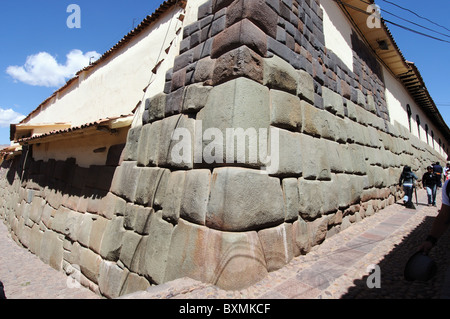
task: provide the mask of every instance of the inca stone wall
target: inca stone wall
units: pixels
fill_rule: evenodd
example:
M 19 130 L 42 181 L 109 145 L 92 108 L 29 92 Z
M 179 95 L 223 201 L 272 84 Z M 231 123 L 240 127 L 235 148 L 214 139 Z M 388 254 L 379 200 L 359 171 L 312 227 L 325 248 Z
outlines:
M 167 73 L 165 91 L 145 101 L 145 111 L 140 124 L 130 129 L 125 147 L 119 160 L 120 147 L 111 148 L 110 165 L 83 170 L 73 162 L 35 162 L 24 152 L 21 161 L 5 162 L 2 168 L 0 212 L 8 224 L 15 239 L 57 269 L 63 269 L 94 290 L 108 297 L 114 297 L 186 276 L 228 289 L 245 288 L 285 265 L 295 256 L 309 252 L 311 248 L 358 221 L 395 202 L 402 194 L 397 184 L 403 165 L 410 165 L 420 177 L 429 163 L 443 159 L 427 145 L 411 135 L 407 129 L 389 122 L 381 66 L 355 34 L 352 39 L 354 52 L 354 72 L 346 67 L 324 44 L 322 13 L 318 0 L 293 1 L 289 0 L 210 0 L 200 7 L 198 21 L 184 27 L 181 51 L 171 71 Z M 210 135 L 211 128 L 226 135 L 227 129 L 256 129 L 258 139 L 278 140 L 275 149 L 248 137 L 244 159 L 227 146 L 228 139 Z M 251 150 L 278 157 L 278 165 L 262 170 L 266 163 L 260 157 L 251 161 Z M 174 134 L 178 128 L 189 133 L 181 154 Z M 174 154 L 182 155 L 183 161 L 174 158 Z

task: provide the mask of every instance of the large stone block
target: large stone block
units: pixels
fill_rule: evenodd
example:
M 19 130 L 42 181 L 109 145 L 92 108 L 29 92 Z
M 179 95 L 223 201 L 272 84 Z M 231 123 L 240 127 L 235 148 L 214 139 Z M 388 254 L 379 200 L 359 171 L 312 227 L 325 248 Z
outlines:
M 245 78 L 239 78 L 214 87 L 211 91 L 207 104 L 197 115 L 197 120 L 201 120 L 201 126 L 196 124 L 197 134 L 201 135 L 203 143 L 201 147 L 203 152 L 196 152 L 195 161 L 205 164 L 237 163 L 244 163 L 250 166 L 261 167 L 260 154 L 258 139 L 261 141 L 264 137 L 267 141 L 270 122 L 269 89 L 255 82 Z M 198 153 L 203 157 L 199 159 L 196 157 Z M 268 150 L 264 149 L 264 153 Z
M 137 167 L 135 160 L 130 162 L 123 162 L 122 165 L 117 168 L 114 175 L 111 187 L 111 191 L 116 195 L 126 199 L 131 202 L 134 202 L 139 179 L 139 175 L 141 172 L 141 168 Z
M 263 82 L 263 60 L 260 55 L 259 55 L 244 45 L 225 53 L 219 57 L 216 61 L 212 79 L 213 85 L 215 85 L 240 77 L 246 77 L 261 83 Z
M 127 230 L 123 236 L 122 246 L 119 258 L 122 263 L 130 270 L 134 272 L 138 270 L 140 259 L 140 249 L 145 245 L 142 245 L 143 240 L 143 236 L 140 235 L 131 230 Z
M 115 217 L 110 221 L 108 222 L 104 231 L 99 252 L 100 256 L 106 260 L 112 261 L 116 261 L 119 259 L 120 253 L 122 246 L 122 238 L 126 231 L 124 227 L 124 217 Z
M 298 74 L 294 67 L 290 64 L 281 58 L 277 56 L 272 56 L 274 57 L 264 59 L 264 77 L 263 84 L 267 86 L 272 89 L 276 89 L 288 92 L 296 95 L 298 86 Z
M 126 145 L 124 149 L 123 156 L 124 160 L 133 161 L 137 160 L 137 153 L 140 135 L 141 133 L 142 126 L 136 126 L 138 127 L 131 128 L 128 132 Z
M 264 229 L 259 231 L 258 234 L 263 250 L 267 266 L 269 272 L 277 270 L 283 267 L 291 261 L 293 257 L 293 251 L 292 240 L 293 236 L 292 231 L 292 224 L 288 224 L 284 223 L 276 227 Z
M 164 219 L 172 223 L 177 223 L 180 216 L 180 212 L 181 204 L 183 197 L 185 186 L 186 171 L 175 171 L 171 172 L 167 183 L 165 195 L 162 207 L 163 211 L 162 215 Z
M 81 273 L 85 276 L 90 280 L 96 284 L 98 284 L 98 279 L 100 270 L 100 266 L 102 261 L 101 257 L 95 253 L 91 250 L 80 246 L 80 267 Z
M 129 273 L 128 269 L 122 269 L 118 267 L 116 263 L 108 261 L 102 261 L 99 268 L 98 286 L 101 293 L 108 298 L 118 298 L 121 294 L 122 288 L 125 281 Z
M 141 172 L 139 176 L 138 184 L 136 189 L 135 202 L 140 205 L 147 206 L 152 206 L 154 201 L 154 197 L 162 175 L 164 174 L 165 169 L 157 167 L 144 167 L 146 168 L 141 168 Z
M 285 215 L 285 222 L 291 222 L 297 220 L 299 215 L 299 201 L 298 178 L 286 178 L 282 180 L 283 195 L 284 199 Z
M 142 235 L 148 234 L 148 225 L 150 216 L 153 212 L 153 209 L 149 207 L 145 207 L 128 203 L 125 211 L 124 218 L 124 226 L 126 229 L 130 229 Z
M 276 36 L 276 32 L 278 19 L 278 15 L 267 5 L 265 0 L 239 0 L 233 2 L 227 9 L 226 15 L 227 17 L 227 27 L 228 27 L 241 20 L 246 18 L 253 22 L 267 34 L 273 38 L 277 37 Z
M 322 95 L 324 103 L 324 108 L 330 112 L 338 116 L 343 117 L 344 117 L 344 108 L 342 96 L 336 93 L 325 87 L 322 87 Z
M 299 180 L 300 214 L 304 219 L 309 220 L 314 219 L 320 216 L 337 210 L 340 206 L 339 197 L 340 192 L 336 190 L 341 186 L 337 183 L 333 181 L 312 181 L 301 178 Z
M 184 191 L 181 195 L 182 196 L 180 208 L 180 216 L 186 220 L 198 224 L 205 225 L 207 206 L 209 196 L 211 179 L 211 172 L 208 170 L 192 170 L 186 172 L 185 180 Z
M 303 164 L 302 173 L 303 178 L 307 179 L 330 180 L 331 178 L 331 173 L 328 150 L 326 148 L 326 144 L 325 140 L 316 138 L 302 133 L 301 138 L 301 148 L 305 156 L 302 156 L 302 160 Z
M 242 231 L 256 229 L 260 229 L 270 225 L 278 224 L 284 221 L 284 205 L 283 196 L 279 180 L 276 178 L 263 174 L 259 171 L 240 168 L 218 168 L 213 171 L 210 196 L 207 209 L 206 222 L 206 226 L 216 229 L 227 231 Z
M 289 176 L 299 177 L 302 173 L 303 165 L 303 156 L 309 156 L 304 153 L 301 134 L 292 132 L 285 130 L 276 128 L 272 128 L 270 133 L 271 147 L 278 145 L 277 149 L 271 149 L 271 156 L 273 161 L 267 170 L 270 175 L 286 177 Z M 276 143 L 273 143 L 272 139 L 276 139 Z M 278 152 L 276 158 L 274 152 Z M 278 159 L 277 163 L 274 162 Z
M 185 115 L 176 115 L 163 119 L 161 125 L 160 137 L 158 145 L 158 156 L 157 165 L 163 167 L 168 167 L 180 169 L 193 169 L 194 157 L 195 120 Z
M 174 229 L 170 248 L 165 281 L 169 281 L 186 276 L 203 282 L 212 283 L 224 289 L 231 290 L 243 289 L 259 281 L 267 275 L 266 263 L 260 241 L 256 232 L 233 233 L 217 231 L 180 220 L 180 222 Z
M 57 270 L 62 270 L 63 252 L 63 240 L 57 235 L 59 234 L 49 230 L 44 233 L 41 243 L 40 254 L 39 258 L 45 263 L 48 264 L 53 268 Z
M 299 216 L 298 220 L 293 223 L 293 243 L 294 241 L 293 250 L 294 256 L 299 256 L 299 255 L 308 253 L 311 249 L 311 240 L 309 232 L 308 222 L 307 222 Z
M 89 241 L 89 248 L 96 253 L 99 254 L 101 249 L 103 236 L 109 222 L 109 220 L 100 216 L 97 216 L 95 220 L 93 221 L 92 226 L 91 233 Z
M 270 90 L 271 121 L 272 125 L 279 127 L 296 131 L 301 131 L 302 115 L 302 109 L 300 100 L 295 96 L 291 94 L 281 91 L 277 90 Z
M 90 240 L 90 236 L 95 215 L 89 214 L 83 214 L 80 218 L 79 225 L 77 229 L 76 238 L 79 243 L 86 247 L 90 246 L 89 245 Z
M 205 86 L 201 84 L 193 84 L 185 88 L 184 96 L 183 100 L 182 111 L 184 113 L 195 113 L 202 109 L 206 104 L 207 100 L 209 96 L 209 93 L 212 88 L 211 86 Z
M 212 46 L 211 57 L 216 58 L 224 53 L 241 46 L 245 45 L 263 57 L 267 54 L 267 35 L 263 31 L 250 21 L 245 19 L 234 24 L 217 35 L 214 38 Z
M 314 104 L 314 81 L 312 76 L 307 72 L 303 70 L 299 70 L 298 73 L 299 77 L 298 82 L 297 94 L 302 100 L 306 100 L 309 103 Z
M 173 225 L 163 220 L 161 211 L 151 214 L 149 224 L 149 234 L 146 240 L 146 244 L 141 253 L 141 258 L 140 262 L 139 273 L 150 279 L 158 284 L 164 283 L 164 277 L 167 263 L 173 228 Z

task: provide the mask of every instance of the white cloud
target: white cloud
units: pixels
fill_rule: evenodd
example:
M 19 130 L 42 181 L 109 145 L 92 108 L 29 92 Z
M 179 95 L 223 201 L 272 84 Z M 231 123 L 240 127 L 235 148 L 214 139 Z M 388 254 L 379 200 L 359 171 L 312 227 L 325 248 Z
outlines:
M 59 87 L 65 84 L 67 80 L 73 77 L 80 70 L 89 65 L 90 60 L 95 61 L 100 57 L 100 54 L 94 51 L 84 53 L 80 50 L 75 49 L 67 54 L 65 64 L 59 64 L 54 56 L 46 52 L 42 52 L 27 57 L 25 64 L 22 66 L 9 66 L 6 71 L 8 74 L 16 80 L 34 86 Z
M 4 109 L 0 108 L 0 127 L 8 127 L 12 123 L 16 124 L 20 122 L 21 120 L 25 118 L 25 116 L 21 114 L 16 112 L 12 109 Z

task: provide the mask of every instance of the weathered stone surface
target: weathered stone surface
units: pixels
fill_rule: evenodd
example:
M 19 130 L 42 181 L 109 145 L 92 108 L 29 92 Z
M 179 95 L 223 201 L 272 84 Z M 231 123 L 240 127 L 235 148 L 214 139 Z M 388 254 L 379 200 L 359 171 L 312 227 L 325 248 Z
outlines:
M 39 258 L 45 263 L 50 265 L 52 267 L 57 270 L 62 270 L 63 252 L 63 241 L 58 235 L 58 234 L 52 231 L 48 230 L 43 235 L 41 243 L 40 254 Z
M 253 23 L 246 19 L 244 19 L 234 24 L 214 37 L 211 54 L 211 58 L 216 58 L 224 53 L 241 46 L 245 45 L 262 56 L 265 56 L 267 51 L 267 35 Z
M 284 202 L 279 180 L 260 173 L 259 171 L 240 168 L 217 168 L 213 172 L 210 197 L 207 210 L 206 221 L 206 226 L 216 229 L 227 231 L 242 231 L 262 228 L 269 225 L 278 224 L 284 221 Z
M 125 147 L 124 150 L 123 156 L 124 160 L 133 161 L 137 160 L 137 152 L 142 126 L 139 126 L 132 128 L 128 131 L 127 142 Z
M 322 183 L 317 181 L 313 181 L 302 178 L 298 179 L 299 199 L 299 207 L 300 215 L 305 219 L 309 220 L 314 219 L 320 216 L 323 212 L 323 203 L 325 200 L 324 196 L 322 189 Z
M 111 188 L 111 191 L 118 196 L 125 198 L 129 201 L 134 202 L 135 200 L 136 191 L 139 179 L 139 174 L 141 173 L 141 169 L 137 167 L 135 160 L 130 162 L 123 162 L 122 165 L 117 168 L 114 175 Z
M 211 86 L 204 86 L 200 84 L 193 84 L 185 88 L 184 98 L 183 101 L 182 112 L 187 113 L 193 113 L 197 112 L 202 109 L 205 105 L 209 96 L 209 93 L 212 88 Z
M 305 101 L 301 101 L 302 117 L 302 132 L 312 136 L 319 137 L 322 135 L 322 125 L 321 127 L 322 120 L 322 116 L 321 118 L 322 111 L 309 103 Z
M 269 272 L 277 270 L 288 264 L 293 257 L 292 237 L 293 239 L 292 230 L 292 224 L 285 223 L 276 227 L 264 229 L 259 231 L 258 234 L 262 247 L 267 265 L 267 269 Z
M 110 220 L 116 215 L 123 215 L 124 210 L 125 208 L 126 202 L 125 200 L 110 192 L 108 192 L 108 193 L 103 199 L 98 211 L 97 212 L 101 215 Z
M 191 222 L 202 225 L 205 225 L 207 206 L 209 195 L 211 179 L 211 172 L 208 170 L 192 170 L 186 172 L 184 190 L 181 201 L 180 210 L 180 216 L 184 219 Z
M 216 60 L 213 59 L 209 56 L 202 59 L 197 62 L 193 76 L 193 79 L 194 83 L 208 82 L 212 79 Z
M 325 140 L 321 139 L 314 138 L 305 134 L 301 134 L 301 148 L 305 156 L 302 156 L 302 160 L 303 164 L 302 173 L 303 178 L 307 179 L 330 180 L 331 178 L 331 173 L 329 160 L 326 147 Z
M 126 278 L 124 284 L 122 288 L 121 294 L 124 295 L 130 294 L 134 292 L 141 291 L 143 291 L 150 287 L 150 283 L 143 277 L 136 274 L 132 272 L 130 272 Z
M 174 228 L 166 271 L 165 282 L 187 276 L 194 279 L 214 284 L 224 289 L 233 290 L 245 288 L 265 277 L 267 273 L 263 250 L 256 232 L 232 233 L 217 231 L 180 220 L 179 224 Z
M 227 9 L 227 27 L 228 27 L 241 20 L 246 18 L 253 22 L 267 34 L 275 39 L 276 35 L 276 30 L 278 19 L 278 15 L 268 6 L 264 0 L 239 0 L 233 2 Z
M 336 93 L 325 87 L 322 87 L 322 95 L 324 103 L 324 108 L 330 112 L 338 116 L 343 117 L 344 117 L 344 108 L 342 96 Z
M 284 91 L 297 95 L 298 79 L 298 74 L 294 67 L 290 64 L 284 60 L 277 56 L 272 56 L 274 57 L 264 59 L 264 75 L 263 84 L 267 86 L 272 89 L 276 89 Z
M 146 240 L 146 244 L 141 253 L 139 273 L 143 274 L 147 278 L 151 278 L 152 281 L 160 284 L 164 282 L 164 278 L 172 235 L 173 225 L 163 220 L 161 211 L 159 211 L 150 215 L 148 236 Z
M 148 234 L 148 225 L 150 216 L 153 212 L 153 209 L 149 207 L 145 207 L 128 203 L 125 211 L 124 220 L 124 226 L 126 229 L 130 229 L 142 235 Z
M 282 180 L 283 195 L 284 199 L 285 215 L 285 222 L 292 222 L 298 219 L 300 205 L 299 207 L 299 201 L 298 178 L 286 178 Z
M 237 162 L 257 167 L 261 166 L 258 156 L 259 152 L 258 147 L 258 143 L 248 143 L 249 137 L 240 140 L 239 136 L 245 136 L 246 133 L 260 139 L 267 137 L 270 122 L 269 89 L 255 82 L 245 78 L 238 78 L 217 86 L 212 89 L 206 106 L 197 114 L 197 120 L 201 120 L 201 131 L 197 124 L 198 134 L 202 131 L 203 141 L 203 156 L 200 160 L 204 164 L 236 163 Z M 237 150 L 241 142 L 244 142 L 245 158 Z M 266 130 L 262 134 L 259 133 L 261 128 Z M 216 137 L 217 129 L 222 133 Z M 230 139 L 231 136 L 237 136 L 237 138 Z M 227 132 L 231 133 L 227 137 Z M 195 158 L 196 163 L 199 159 Z M 208 135 L 212 133 L 212 137 Z
M 117 261 L 119 258 L 122 246 L 122 242 L 123 236 L 126 231 L 123 226 L 124 224 L 124 217 L 115 217 L 108 223 L 105 229 L 103 236 L 99 253 L 105 260 L 112 261 Z
M 98 280 L 100 268 L 100 265 L 102 261 L 101 257 L 95 253 L 91 250 L 80 246 L 80 268 L 83 275 L 96 284 L 98 284 Z
M 139 248 L 141 247 L 141 243 L 143 239 L 143 237 L 131 230 L 127 230 L 123 236 L 122 247 L 119 258 L 122 263 L 129 269 L 134 272 L 138 269 L 140 258 Z
M 167 183 L 165 195 L 162 207 L 163 211 L 162 215 L 164 219 L 172 223 L 177 223 L 180 216 L 180 212 L 181 204 L 184 195 L 185 185 L 186 171 L 175 171 L 171 172 Z
M 194 156 L 195 120 L 187 117 L 186 115 L 176 115 L 162 120 L 159 143 L 158 146 L 158 166 L 165 167 L 171 167 L 181 169 L 192 169 L 194 161 L 193 154 Z
M 84 246 L 87 247 L 89 246 L 90 236 L 91 231 L 93 222 L 93 219 L 94 215 L 90 214 L 83 214 L 78 228 L 77 231 L 76 237 L 78 242 Z
M 34 224 L 30 232 L 30 237 L 29 250 L 34 254 L 39 256 L 40 254 L 41 244 L 43 236 L 43 233 L 39 228 L 38 224 Z
M 93 221 L 91 233 L 89 241 L 89 248 L 95 252 L 95 253 L 99 254 L 102 243 L 103 234 L 104 234 L 106 228 L 109 221 L 105 218 L 98 216 L 97 217 L 94 221 Z
M 42 211 L 43 213 L 43 208 L 46 202 L 45 201 L 45 200 L 40 197 L 34 197 L 32 201 L 30 211 L 29 218 L 35 223 L 39 223 L 41 219 Z
M 263 60 L 260 55 L 259 55 L 244 45 L 225 53 L 219 57 L 216 61 L 212 79 L 213 85 L 215 85 L 240 77 L 246 77 L 261 83 L 263 82 Z
M 310 234 L 311 242 L 311 246 L 313 247 L 322 243 L 325 239 L 327 234 L 328 226 L 328 216 L 323 216 L 319 218 L 308 224 Z
M 271 151 L 272 159 L 272 164 L 266 169 L 270 175 L 283 176 L 295 176 L 299 177 L 301 175 L 303 167 L 303 162 L 302 157 L 304 156 L 304 152 L 301 134 L 292 132 L 285 130 L 276 128 L 272 128 L 270 133 L 271 143 L 271 147 L 274 145 L 271 141 L 275 139 L 278 145 L 277 149 L 272 149 Z M 278 163 L 275 163 L 276 159 L 273 153 L 277 151 Z
M 298 81 L 297 94 L 301 99 L 305 100 L 309 103 L 313 104 L 314 102 L 314 82 L 312 76 L 307 72 L 303 70 L 299 70 L 298 73 L 299 78 Z
M 295 96 L 291 94 L 281 91 L 277 90 L 270 90 L 271 121 L 271 125 L 279 127 L 296 131 L 300 131 L 302 122 L 302 112 L 301 103 L 299 99 Z
M 144 168 L 140 168 L 141 172 L 139 176 L 138 184 L 136 189 L 135 202 L 140 205 L 147 206 L 152 206 L 154 200 L 154 196 L 156 192 L 159 182 L 164 170 L 167 170 L 157 167 L 146 167 Z
M 308 223 L 303 219 L 299 216 L 298 220 L 293 223 L 293 243 L 294 241 L 293 250 L 294 256 L 298 256 L 302 254 L 305 254 L 309 252 L 311 248 L 311 242 L 309 232 Z
M 118 267 L 116 263 L 108 261 L 102 261 L 100 265 L 99 272 L 98 285 L 101 293 L 108 298 L 118 298 L 121 294 L 122 288 L 125 281 L 129 273 L 128 269 L 122 269 Z

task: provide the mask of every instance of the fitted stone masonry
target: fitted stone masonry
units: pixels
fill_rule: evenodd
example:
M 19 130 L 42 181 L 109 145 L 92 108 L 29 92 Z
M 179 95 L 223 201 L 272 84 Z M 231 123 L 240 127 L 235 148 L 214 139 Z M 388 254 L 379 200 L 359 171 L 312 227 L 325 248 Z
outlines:
M 354 73 L 324 44 L 323 15 L 319 0 L 209 0 L 198 8 L 198 22 L 184 26 L 179 56 L 175 59 L 173 68 L 167 73 L 164 91 L 143 101 L 144 112 L 137 125 L 130 129 L 120 158 L 104 167 L 80 168 L 73 160 L 37 162 L 30 157 L 4 163 L 0 171 L 1 216 L 6 220 L 15 239 L 55 268 L 64 270 L 98 293 L 111 298 L 186 276 L 230 290 L 245 288 L 286 265 L 295 256 L 308 253 L 312 247 L 332 238 L 334 234 L 394 203 L 403 194 L 397 184 L 403 165 L 409 165 L 419 174 L 430 163 L 442 159 L 438 153 L 412 135 L 403 126 L 390 124 L 384 93 L 384 84 L 377 60 L 370 53 L 356 34 L 352 37 L 354 53 Z M 225 145 L 215 145 L 213 136 L 204 139 L 209 128 L 216 128 L 226 137 L 226 129 L 266 129 L 263 137 L 270 141 L 278 136 L 278 149 L 247 139 L 245 160 L 239 160 L 237 153 L 230 158 Z M 172 158 L 177 142 L 172 136 L 178 127 L 190 132 L 190 161 L 180 163 Z M 249 154 L 251 149 L 271 155 L 278 151 L 279 165 L 264 172 L 264 161 L 250 161 Z M 195 161 L 195 154 L 204 154 L 205 150 L 216 156 L 217 161 Z M 203 138 L 199 144 L 194 138 L 199 136 Z

